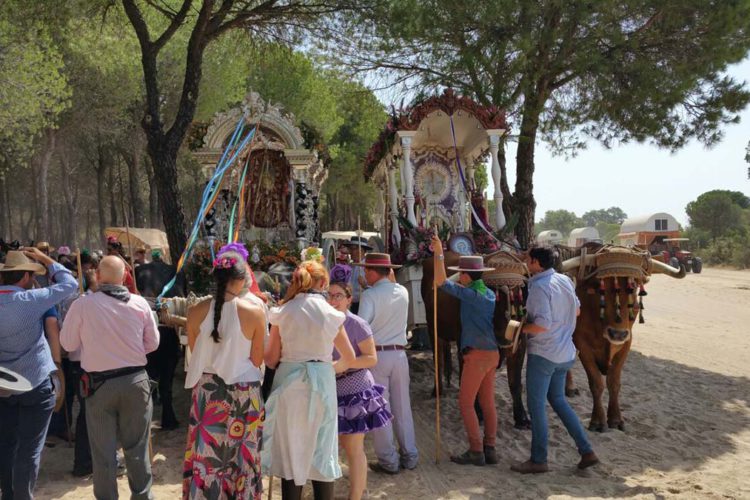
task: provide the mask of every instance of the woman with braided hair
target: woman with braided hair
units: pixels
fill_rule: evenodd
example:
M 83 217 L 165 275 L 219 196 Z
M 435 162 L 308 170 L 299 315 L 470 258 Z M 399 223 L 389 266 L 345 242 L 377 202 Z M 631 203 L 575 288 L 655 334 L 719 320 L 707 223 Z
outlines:
M 272 326 L 265 357 L 266 366 L 276 369 L 272 391 L 266 403 L 267 415 L 263 440 L 262 461 L 264 469 L 268 474 L 282 478 L 282 500 L 293 500 L 301 498 L 302 489 L 307 480 L 312 479 L 315 500 L 333 500 L 334 480 L 342 475 L 338 461 L 336 373 L 342 373 L 352 365 L 355 355 L 343 326 L 346 316 L 326 302 L 329 275 L 321 263 L 316 261 L 305 261 L 293 272 L 292 281 L 282 305 L 269 310 L 269 321 Z M 339 360 L 333 362 L 332 355 L 334 345 L 341 356 Z
M 259 452 L 264 412 L 260 389 L 266 322 L 265 314 L 262 308 L 240 297 L 245 290 L 248 269 L 246 263 L 246 250 L 234 244 L 221 249 L 213 265 L 213 276 L 217 290 L 215 297 L 197 304 L 187 311 L 187 324 L 188 342 L 192 355 L 186 377 L 185 387 L 192 389 L 187 448 L 183 476 L 183 499 L 218 498 L 259 499 L 262 492 L 260 460 Z

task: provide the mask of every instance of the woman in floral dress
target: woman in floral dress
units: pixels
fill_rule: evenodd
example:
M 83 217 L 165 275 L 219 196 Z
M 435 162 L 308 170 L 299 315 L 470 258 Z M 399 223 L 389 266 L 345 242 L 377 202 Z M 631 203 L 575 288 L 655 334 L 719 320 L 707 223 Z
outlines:
M 262 492 L 260 450 L 264 411 L 260 390 L 261 373 L 259 369 L 263 359 L 266 320 L 263 308 L 239 297 L 245 290 L 247 252 L 242 245 L 233 244 L 221 249 L 214 263 L 213 276 L 216 282 L 217 292 L 214 299 L 197 304 L 188 311 L 187 322 L 188 342 L 192 352 L 185 385 L 192 390 L 188 437 L 183 476 L 183 499 L 259 499 Z

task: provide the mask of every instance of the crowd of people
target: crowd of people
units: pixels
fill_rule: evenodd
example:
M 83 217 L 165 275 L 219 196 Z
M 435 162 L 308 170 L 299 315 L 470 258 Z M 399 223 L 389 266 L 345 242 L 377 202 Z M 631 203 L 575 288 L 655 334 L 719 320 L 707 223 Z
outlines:
M 190 355 L 184 386 L 192 391 L 187 426 L 187 447 L 183 467 L 183 498 L 261 498 L 263 474 L 281 478 L 282 499 L 300 499 L 304 485 L 311 480 L 315 499 L 334 499 L 334 481 L 341 476 L 338 447 L 342 448 L 349 466 L 350 500 L 362 498 L 366 490 L 368 469 L 386 475 L 417 468 L 419 459 L 409 392 L 410 377 L 407 344 L 408 292 L 395 278 L 389 254 L 375 253 L 363 238 L 354 237 L 344 244 L 330 273 L 319 261 L 303 261 L 293 273 L 289 290 L 276 305 L 257 289 L 244 245 L 231 243 L 218 251 L 211 270 L 216 293 L 188 309 L 185 327 Z M 96 499 L 117 499 L 118 448 L 122 449 L 132 499 L 153 499 L 150 442 L 153 405 L 157 395 L 162 406 L 161 428 L 171 430 L 181 425 L 172 404 L 172 382 L 181 348 L 176 329 L 160 324 L 147 297 L 157 297 L 175 274 L 174 267 L 163 262 L 157 250 L 149 263 L 140 247 L 130 260 L 119 242 L 110 239 L 103 257 L 85 251 L 75 256 L 66 248 L 54 250 L 47 244 L 7 251 L 0 268 L 0 368 L 27 378 L 32 389 L 18 393 L 0 390 L 0 487 L 2 498 L 31 499 L 47 432 L 75 440 L 74 475 L 92 475 Z M 532 423 L 531 459 L 511 467 L 522 474 L 547 471 L 547 399 L 573 438 L 581 456 L 580 469 L 599 462 L 581 424 L 564 397 L 564 379 L 576 356 L 572 340 L 579 304 L 569 279 L 553 271 L 551 251 L 539 248 L 525 254 L 532 277 L 529 283 L 528 316 L 522 332 L 528 335 L 527 393 Z M 447 278 L 441 241 L 433 237 L 435 284 L 461 302 L 461 353 L 464 362 L 458 404 L 467 435 L 468 450 L 451 456 L 453 463 L 480 466 L 499 463 L 494 443 L 497 431 L 494 379 L 499 357 L 493 324 L 495 294 L 481 281 L 485 268 L 481 256 L 463 256 L 456 268 L 458 283 Z M 363 441 L 371 433 L 376 459 L 368 464 Z M 75 397 L 79 402 L 74 437 L 70 431 Z M 185 294 L 184 285 L 179 279 L 169 295 Z M 483 437 L 474 401 L 483 410 Z

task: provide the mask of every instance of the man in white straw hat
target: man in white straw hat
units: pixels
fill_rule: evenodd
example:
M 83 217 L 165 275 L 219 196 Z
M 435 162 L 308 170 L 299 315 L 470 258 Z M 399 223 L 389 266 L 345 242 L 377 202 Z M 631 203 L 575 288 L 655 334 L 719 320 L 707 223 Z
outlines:
M 412 470 L 417 466 L 418 458 L 409 390 L 410 379 L 408 359 L 405 350 L 407 339 L 406 333 L 409 301 L 407 289 L 388 278 L 392 270 L 401 266 L 391 264 L 390 254 L 367 253 L 362 263 L 353 264 L 363 267 L 365 280 L 370 287 L 362 293 L 358 315 L 370 324 L 376 346 L 377 364 L 370 369 L 376 383 L 385 387 L 384 397 L 390 403 L 392 413 L 394 417 L 392 426 L 382 427 L 371 432 L 378 461 L 369 465 L 376 472 L 391 474 L 397 474 L 400 468 Z M 400 449 L 399 454 L 393 440 L 394 430 Z
M 459 393 L 459 406 L 469 443 L 469 449 L 461 455 L 451 456 L 451 461 L 462 465 L 471 464 L 479 466 L 498 463 L 495 448 L 497 425 L 494 384 L 495 372 L 499 362 L 499 353 L 494 331 L 495 293 L 487 288 L 482 279 L 483 272 L 494 270 L 484 266 L 483 258 L 479 256 L 460 256 L 458 267 L 449 267 L 450 270 L 459 272 L 458 284 L 447 279 L 444 264 L 444 256 L 441 240 L 437 235 L 433 235 L 434 269 L 435 284 L 445 292 L 459 299 L 461 326 L 460 346 L 463 362 Z M 484 422 L 484 439 L 481 440 L 479 422 L 474 404 L 477 397 L 483 414 Z
M 69 271 L 37 248 L 24 248 L 20 251 L 8 251 L 5 262 L 0 268 L 0 367 L 12 370 L 28 380 L 33 390 L 0 398 L 0 488 L 3 498 L 31 499 L 38 473 L 39 465 L 49 423 L 55 404 L 55 394 L 49 374 L 57 370 L 49 346 L 44 336 L 42 317 L 48 310 L 77 292 L 78 283 Z M 33 289 L 34 275 L 42 275 L 48 272 L 51 283 L 50 287 Z

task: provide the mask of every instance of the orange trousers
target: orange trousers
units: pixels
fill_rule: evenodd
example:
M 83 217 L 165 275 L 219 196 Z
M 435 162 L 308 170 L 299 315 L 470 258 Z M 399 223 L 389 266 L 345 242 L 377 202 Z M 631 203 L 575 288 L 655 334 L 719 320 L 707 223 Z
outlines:
M 497 414 L 495 406 L 494 385 L 495 373 L 499 360 L 499 353 L 496 349 L 492 351 L 473 349 L 463 355 L 463 369 L 461 377 L 459 393 L 459 407 L 467 434 L 471 451 L 483 451 L 483 446 L 495 446 L 497 427 Z M 473 404 L 477 398 L 483 414 L 484 422 L 484 440 L 481 439 L 478 417 Z

